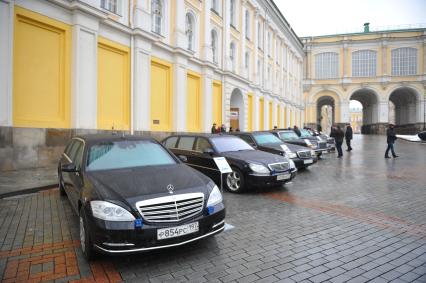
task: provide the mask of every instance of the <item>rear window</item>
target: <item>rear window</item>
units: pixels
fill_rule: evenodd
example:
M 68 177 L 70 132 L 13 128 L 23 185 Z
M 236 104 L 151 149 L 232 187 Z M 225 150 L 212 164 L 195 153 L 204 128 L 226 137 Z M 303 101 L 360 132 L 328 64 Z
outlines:
M 211 138 L 211 142 L 213 143 L 216 148 L 218 152 L 226 152 L 237 151 L 250 150 L 254 150 L 251 146 L 241 139 L 237 137 L 221 137 L 219 138 Z
M 167 148 L 174 148 L 176 147 L 176 143 L 178 138 L 176 137 L 171 137 L 167 139 L 164 144 Z
M 312 136 L 310 132 L 308 130 L 302 129 L 301 131 L 300 129 L 301 135 L 302 138 L 308 137 L 311 137 Z
M 128 168 L 146 166 L 166 165 L 171 164 L 176 164 L 176 162 L 172 156 L 160 145 L 151 141 L 145 141 L 123 140 L 125 141 L 104 142 L 91 146 L 88 154 L 86 171 L 106 170 Z
M 179 142 L 178 149 L 192 151 L 194 142 L 195 141 L 195 137 L 180 137 Z

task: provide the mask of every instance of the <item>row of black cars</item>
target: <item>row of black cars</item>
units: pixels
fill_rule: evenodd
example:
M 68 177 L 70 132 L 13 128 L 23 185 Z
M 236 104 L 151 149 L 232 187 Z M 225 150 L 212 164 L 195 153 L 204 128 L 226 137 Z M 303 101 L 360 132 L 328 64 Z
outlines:
M 278 185 L 291 181 L 296 175 L 298 169 L 307 167 L 317 162 L 317 157 L 331 148 L 321 137 L 315 137 L 304 132 L 300 137 L 290 130 L 278 130 L 270 132 L 239 132 L 215 135 L 189 134 L 169 136 L 160 143 L 151 138 L 132 136 L 106 135 L 91 135 L 75 137 L 70 141 L 60 159 L 58 167 L 59 187 L 61 195 L 67 195 L 79 218 L 81 248 L 86 258 L 91 259 L 96 252 L 115 254 L 140 252 L 177 246 L 217 234 L 225 229 L 225 208 L 220 187 L 222 183 L 229 192 L 240 193 L 252 186 L 267 186 Z M 231 168 L 231 173 L 221 174 L 214 161 L 214 157 L 225 157 Z

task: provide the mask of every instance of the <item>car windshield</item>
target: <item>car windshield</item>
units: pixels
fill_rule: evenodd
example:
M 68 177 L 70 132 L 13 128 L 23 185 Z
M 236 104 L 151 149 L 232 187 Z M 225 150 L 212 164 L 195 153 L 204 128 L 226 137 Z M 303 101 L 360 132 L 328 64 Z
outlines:
M 251 146 L 241 139 L 237 137 L 218 137 L 216 138 L 211 138 L 211 141 L 219 153 L 224 152 L 238 151 L 249 150 L 254 150 Z
M 279 135 L 281 139 L 286 140 L 292 140 L 299 139 L 299 137 L 296 133 L 291 131 L 292 132 L 280 132 Z
M 261 134 L 257 134 L 253 135 L 253 136 L 257 143 L 261 145 L 264 144 L 282 144 L 282 141 L 274 135 L 269 133 L 263 133 Z
M 165 165 L 170 164 L 177 164 L 174 158 L 161 146 L 151 141 L 137 140 L 121 140 L 123 141 L 104 142 L 91 146 L 88 154 L 87 163 L 87 171 L 91 171 L 117 169 L 145 166 Z
M 302 129 L 300 130 L 301 134 L 302 139 L 303 138 L 310 137 L 312 136 L 308 130 Z

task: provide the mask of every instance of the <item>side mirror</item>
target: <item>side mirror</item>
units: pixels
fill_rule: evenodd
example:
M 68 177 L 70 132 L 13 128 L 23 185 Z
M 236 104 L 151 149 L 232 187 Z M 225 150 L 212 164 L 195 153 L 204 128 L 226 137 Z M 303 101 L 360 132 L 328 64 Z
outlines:
M 186 156 L 182 155 L 178 155 L 178 158 L 183 162 L 187 162 L 188 161 Z
M 207 148 L 203 150 L 203 153 L 206 154 L 213 155 L 214 152 L 213 149 L 209 148 Z
M 77 168 L 76 168 L 75 164 L 71 163 L 67 163 L 69 164 L 62 164 L 61 167 L 61 171 L 64 172 L 78 172 Z

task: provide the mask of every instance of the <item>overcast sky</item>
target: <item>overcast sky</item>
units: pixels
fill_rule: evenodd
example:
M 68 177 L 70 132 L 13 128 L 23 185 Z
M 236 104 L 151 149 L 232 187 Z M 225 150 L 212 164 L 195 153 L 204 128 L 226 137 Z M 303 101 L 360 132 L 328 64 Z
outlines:
M 353 32 L 357 29 L 362 29 L 365 22 L 369 22 L 372 27 L 395 25 L 416 24 L 426 24 L 426 0 L 274 0 L 284 16 L 299 36 L 322 35 L 340 33 Z

